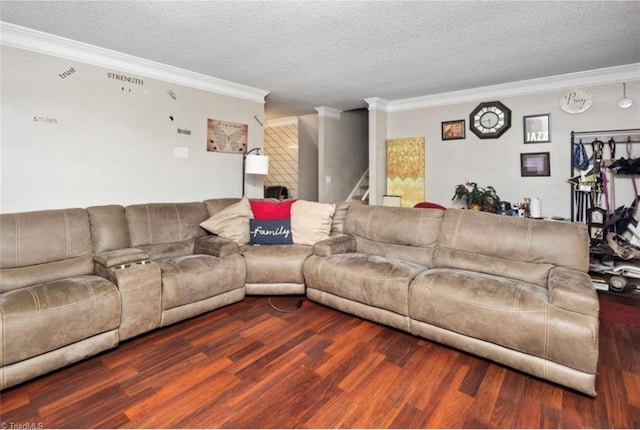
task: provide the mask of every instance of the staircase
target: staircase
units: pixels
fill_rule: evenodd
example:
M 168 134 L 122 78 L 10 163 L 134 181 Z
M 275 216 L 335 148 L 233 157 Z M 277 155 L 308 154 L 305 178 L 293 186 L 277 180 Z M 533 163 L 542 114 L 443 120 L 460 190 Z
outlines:
M 365 204 L 369 204 L 369 170 L 367 169 L 358 182 L 348 197 L 347 197 L 346 201 L 356 203 Z

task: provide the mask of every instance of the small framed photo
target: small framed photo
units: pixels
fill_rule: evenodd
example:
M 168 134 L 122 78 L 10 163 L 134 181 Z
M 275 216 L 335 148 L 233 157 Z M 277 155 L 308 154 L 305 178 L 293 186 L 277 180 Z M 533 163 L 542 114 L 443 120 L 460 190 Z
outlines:
M 550 129 L 550 114 L 540 114 L 538 115 L 524 116 L 523 119 L 524 141 L 525 144 L 534 143 L 547 143 L 551 142 Z
M 442 136 L 442 140 L 448 140 L 465 139 L 465 121 L 463 118 L 462 120 L 446 121 L 441 123 Z
M 520 153 L 521 175 L 522 177 L 545 176 L 550 176 L 550 152 L 539 152 L 537 153 Z

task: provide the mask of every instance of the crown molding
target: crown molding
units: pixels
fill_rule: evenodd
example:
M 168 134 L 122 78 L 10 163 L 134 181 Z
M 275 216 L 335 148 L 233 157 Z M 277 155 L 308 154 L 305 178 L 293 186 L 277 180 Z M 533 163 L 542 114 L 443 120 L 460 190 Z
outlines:
M 584 87 L 589 87 L 640 80 L 640 63 L 632 64 L 612 67 L 521 81 L 437 94 L 432 95 L 387 101 L 379 98 L 373 98 L 363 99 L 369 104 L 369 108 L 391 112 L 395 112 L 482 101 L 482 100 L 521 96 L 556 91 L 563 91 L 571 88 Z
M 264 103 L 269 91 L 255 88 L 156 62 L 54 35 L 0 21 L 0 44 L 12 47 L 68 59 L 84 63 L 143 76 L 189 87 L 256 102 Z
M 368 108 L 370 110 L 376 110 L 387 111 L 389 102 L 386 100 L 382 98 L 378 97 L 374 97 L 370 98 L 367 98 L 363 100 L 369 105 Z
M 273 127 L 282 126 L 293 125 L 297 126 L 299 118 L 296 116 L 291 116 L 293 117 L 288 117 L 273 119 L 265 121 L 265 127 Z
M 330 107 L 324 106 L 320 106 L 314 108 L 318 113 L 318 117 L 321 118 L 340 119 L 342 111 L 338 109 Z

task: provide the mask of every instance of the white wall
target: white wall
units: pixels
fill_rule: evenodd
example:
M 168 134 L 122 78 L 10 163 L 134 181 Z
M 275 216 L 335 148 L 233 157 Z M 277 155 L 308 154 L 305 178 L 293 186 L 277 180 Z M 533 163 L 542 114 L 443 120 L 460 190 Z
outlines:
M 345 201 L 368 167 L 368 112 L 364 110 L 342 112 L 339 119 L 327 118 L 320 118 L 320 137 L 319 196 L 319 202 L 338 202 Z
M 116 203 L 125 205 L 135 203 L 169 201 L 196 201 L 216 197 L 239 197 L 241 193 L 242 155 L 206 151 L 207 118 L 248 124 L 248 147 L 263 145 L 263 128 L 253 117 L 264 117 L 264 103 L 257 102 L 175 84 L 70 60 L 2 45 L 2 81 L 1 212 L 10 212 Z M 247 196 L 262 197 L 262 177 L 247 175 Z M 109 78 L 109 72 L 140 79 L 143 85 Z M 188 158 L 174 158 L 174 148 L 187 148 Z M 190 134 L 178 133 L 178 129 L 189 130 Z M 75 70 L 64 78 L 59 75 Z
M 298 198 L 310 201 L 318 201 L 318 167 L 319 163 L 318 159 L 319 155 L 318 144 L 318 132 L 319 123 L 317 114 L 310 114 L 299 117 L 298 142 Z
M 388 113 L 387 128 L 387 138 L 424 136 L 426 140 L 426 173 L 425 200 L 450 206 L 455 185 L 471 180 L 482 186 L 493 185 L 502 199 L 511 202 L 523 201 L 523 197 L 538 197 L 542 200 L 542 216 L 570 216 L 570 188 L 566 181 L 570 174 L 570 132 L 577 131 L 640 128 L 640 81 L 627 83 L 627 95 L 634 99 L 633 107 L 625 110 L 618 108 L 615 103 L 622 95 L 622 83 L 589 87 L 580 87 L 590 91 L 594 99 L 593 106 L 586 112 L 579 114 L 569 114 L 561 110 L 558 102 L 565 91 L 554 91 L 538 94 L 514 97 L 488 98 L 482 101 L 499 100 L 512 110 L 512 127 L 498 139 L 479 139 L 469 129 L 469 114 L 479 102 L 473 102 Z M 551 143 L 543 144 L 523 144 L 523 116 L 550 113 Z M 524 152 L 550 152 L 551 177 L 520 177 L 520 154 Z M 466 139 L 441 141 L 441 121 L 466 119 Z M 633 192 L 624 198 L 626 184 L 622 184 L 620 189 L 616 189 L 619 204 L 628 204 L 628 199 L 633 199 Z M 617 158 L 624 154 L 624 145 L 618 145 Z M 640 157 L 640 144 L 636 144 L 636 153 Z

